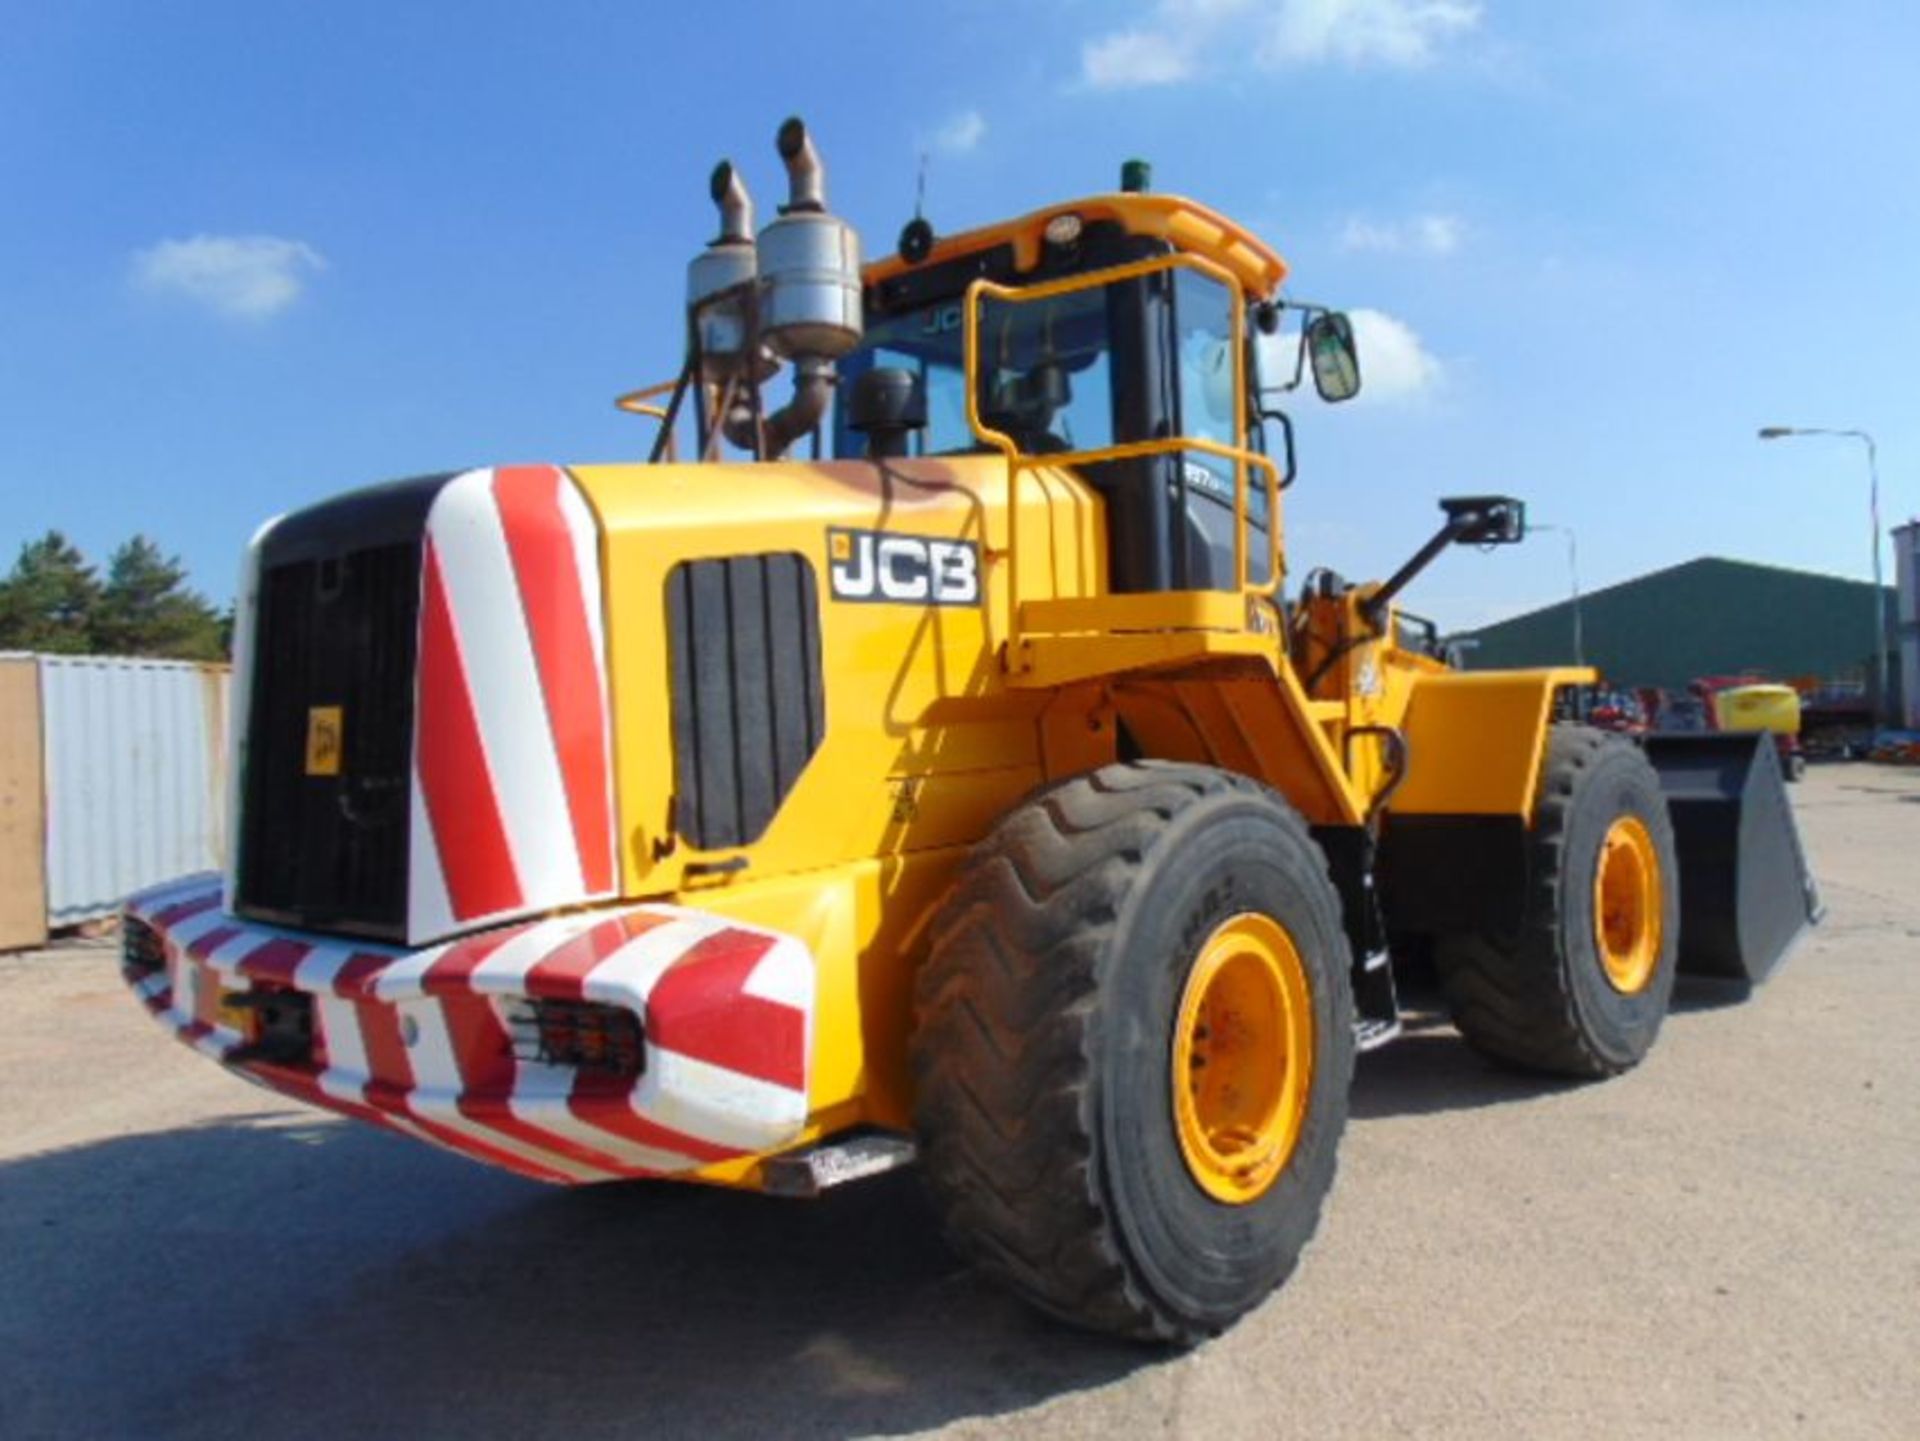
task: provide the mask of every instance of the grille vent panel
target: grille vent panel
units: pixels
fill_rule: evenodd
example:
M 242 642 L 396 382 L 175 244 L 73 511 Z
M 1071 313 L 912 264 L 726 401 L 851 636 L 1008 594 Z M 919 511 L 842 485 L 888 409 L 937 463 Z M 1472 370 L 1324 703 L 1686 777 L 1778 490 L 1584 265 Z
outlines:
M 674 567 L 667 580 L 667 619 L 671 660 L 676 830 L 696 847 L 711 849 L 748 844 L 763 833 L 820 743 L 825 727 L 817 581 L 810 562 L 797 553 L 778 552 L 687 562 Z
M 413 696 L 421 547 L 416 541 L 296 560 L 265 570 L 261 578 L 243 795 L 238 897 L 244 913 L 287 923 L 402 939 L 405 927 Z M 316 777 L 305 773 L 309 711 L 321 705 L 342 709 L 340 773 Z

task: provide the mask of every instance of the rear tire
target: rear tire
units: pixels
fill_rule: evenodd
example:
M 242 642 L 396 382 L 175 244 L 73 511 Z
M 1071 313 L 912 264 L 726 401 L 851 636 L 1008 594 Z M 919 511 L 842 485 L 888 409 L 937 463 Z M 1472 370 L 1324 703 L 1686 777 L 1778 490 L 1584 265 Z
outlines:
M 1354 1060 L 1348 952 L 1337 894 L 1302 820 L 1271 792 L 1243 778 L 1200 766 L 1147 762 L 1111 766 L 1047 789 L 1007 816 L 973 853 L 943 909 L 916 986 L 916 1122 L 929 1189 L 954 1247 L 1042 1309 L 1076 1325 L 1129 1337 L 1189 1345 L 1221 1330 L 1268 1295 L 1294 1268 L 1331 1186 Z M 1180 1094 L 1196 1045 L 1219 1047 L 1198 1065 L 1241 1066 L 1254 1091 L 1275 1075 L 1274 1125 L 1195 1130 L 1193 1108 L 1210 1104 L 1197 1081 Z M 1262 1033 L 1261 966 L 1235 952 L 1223 968 L 1222 935 L 1290 956 L 1273 973 L 1291 978 L 1270 1033 L 1298 1045 L 1245 1043 Z M 1211 977 L 1231 973 L 1229 1006 L 1214 1012 Z M 1208 1136 L 1217 1137 L 1232 1163 L 1214 1165 Z
M 1631 741 L 1583 726 L 1554 726 L 1549 735 L 1529 843 L 1527 890 L 1516 935 L 1443 936 L 1436 945 L 1436 966 L 1457 1028 L 1472 1046 L 1493 1058 L 1526 1069 L 1581 1078 L 1612 1076 L 1637 1064 L 1651 1048 L 1667 1010 L 1676 970 L 1679 923 L 1679 873 L 1672 830 L 1657 772 Z M 1646 873 L 1636 904 L 1632 894 L 1635 868 Z

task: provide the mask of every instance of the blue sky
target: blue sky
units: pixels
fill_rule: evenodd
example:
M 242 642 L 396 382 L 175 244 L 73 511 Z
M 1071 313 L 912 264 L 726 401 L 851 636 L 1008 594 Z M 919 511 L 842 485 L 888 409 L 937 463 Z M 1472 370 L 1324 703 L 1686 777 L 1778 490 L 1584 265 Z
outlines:
M 1754 440 L 1761 423 L 1866 427 L 1878 436 L 1888 520 L 1920 511 L 1920 422 L 1913 361 L 1920 305 L 1920 10 L 1906 3 L 1680 0 L 1042 0 L 768 6 L 4 3 L 0 16 L 0 561 L 52 526 L 98 557 L 137 529 L 186 557 L 197 585 L 224 602 L 247 534 L 265 516 L 371 480 L 480 462 L 636 458 L 649 428 L 610 409 L 613 394 L 675 369 L 685 262 L 713 230 L 704 177 L 721 155 L 742 162 L 764 208 L 778 198 L 772 132 L 788 112 L 806 115 L 826 156 L 832 202 L 883 253 L 912 209 L 916 156 L 931 151 L 928 216 L 949 231 L 1112 186 L 1124 156 L 1150 157 L 1158 187 L 1194 195 L 1255 226 L 1292 261 L 1296 294 L 1363 312 L 1363 401 L 1298 411 L 1303 478 L 1290 494 L 1291 565 L 1383 575 L 1433 527 L 1439 494 L 1511 491 L 1577 533 L 1587 589 L 1705 552 L 1859 576 L 1868 564 L 1864 458 L 1846 442 Z M 1448 556 L 1408 601 L 1458 627 L 1565 594 L 1565 544 L 1543 535 L 1523 548 Z

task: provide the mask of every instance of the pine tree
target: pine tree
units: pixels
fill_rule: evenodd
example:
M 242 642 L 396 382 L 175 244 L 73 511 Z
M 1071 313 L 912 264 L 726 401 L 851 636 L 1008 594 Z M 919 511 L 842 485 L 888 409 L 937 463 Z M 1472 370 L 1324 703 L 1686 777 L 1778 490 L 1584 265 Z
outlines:
M 186 570 L 177 557 L 165 556 L 149 538 L 139 534 L 116 549 L 109 563 L 107 580 L 94 610 L 90 630 L 92 645 L 99 653 L 213 661 L 224 656 L 221 615 L 205 598 L 185 586 Z
M 17 649 L 69 654 L 84 653 L 91 645 L 90 623 L 101 595 L 100 581 L 81 553 L 58 531 L 49 531 L 41 540 L 24 543 L 12 571 L 0 585 L 0 649 Z

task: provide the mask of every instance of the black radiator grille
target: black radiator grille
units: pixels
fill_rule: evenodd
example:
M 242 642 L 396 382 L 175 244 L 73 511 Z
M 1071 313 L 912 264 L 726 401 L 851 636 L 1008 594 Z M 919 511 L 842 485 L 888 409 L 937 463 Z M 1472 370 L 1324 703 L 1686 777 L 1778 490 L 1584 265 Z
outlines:
M 677 831 L 703 849 L 742 845 L 759 837 L 820 744 L 825 725 L 817 587 L 811 564 L 797 553 L 769 553 L 681 563 L 669 574 L 666 590 L 670 649 Z
M 249 914 L 300 925 L 404 939 L 406 901 L 413 689 L 421 546 L 413 540 L 287 561 L 263 570 L 256 621 L 238 872 L 239 906 Z M 308 775 L 307 752 L 311 711 L 319 706 L 340 708 L 341 757 L 337 775 Z

